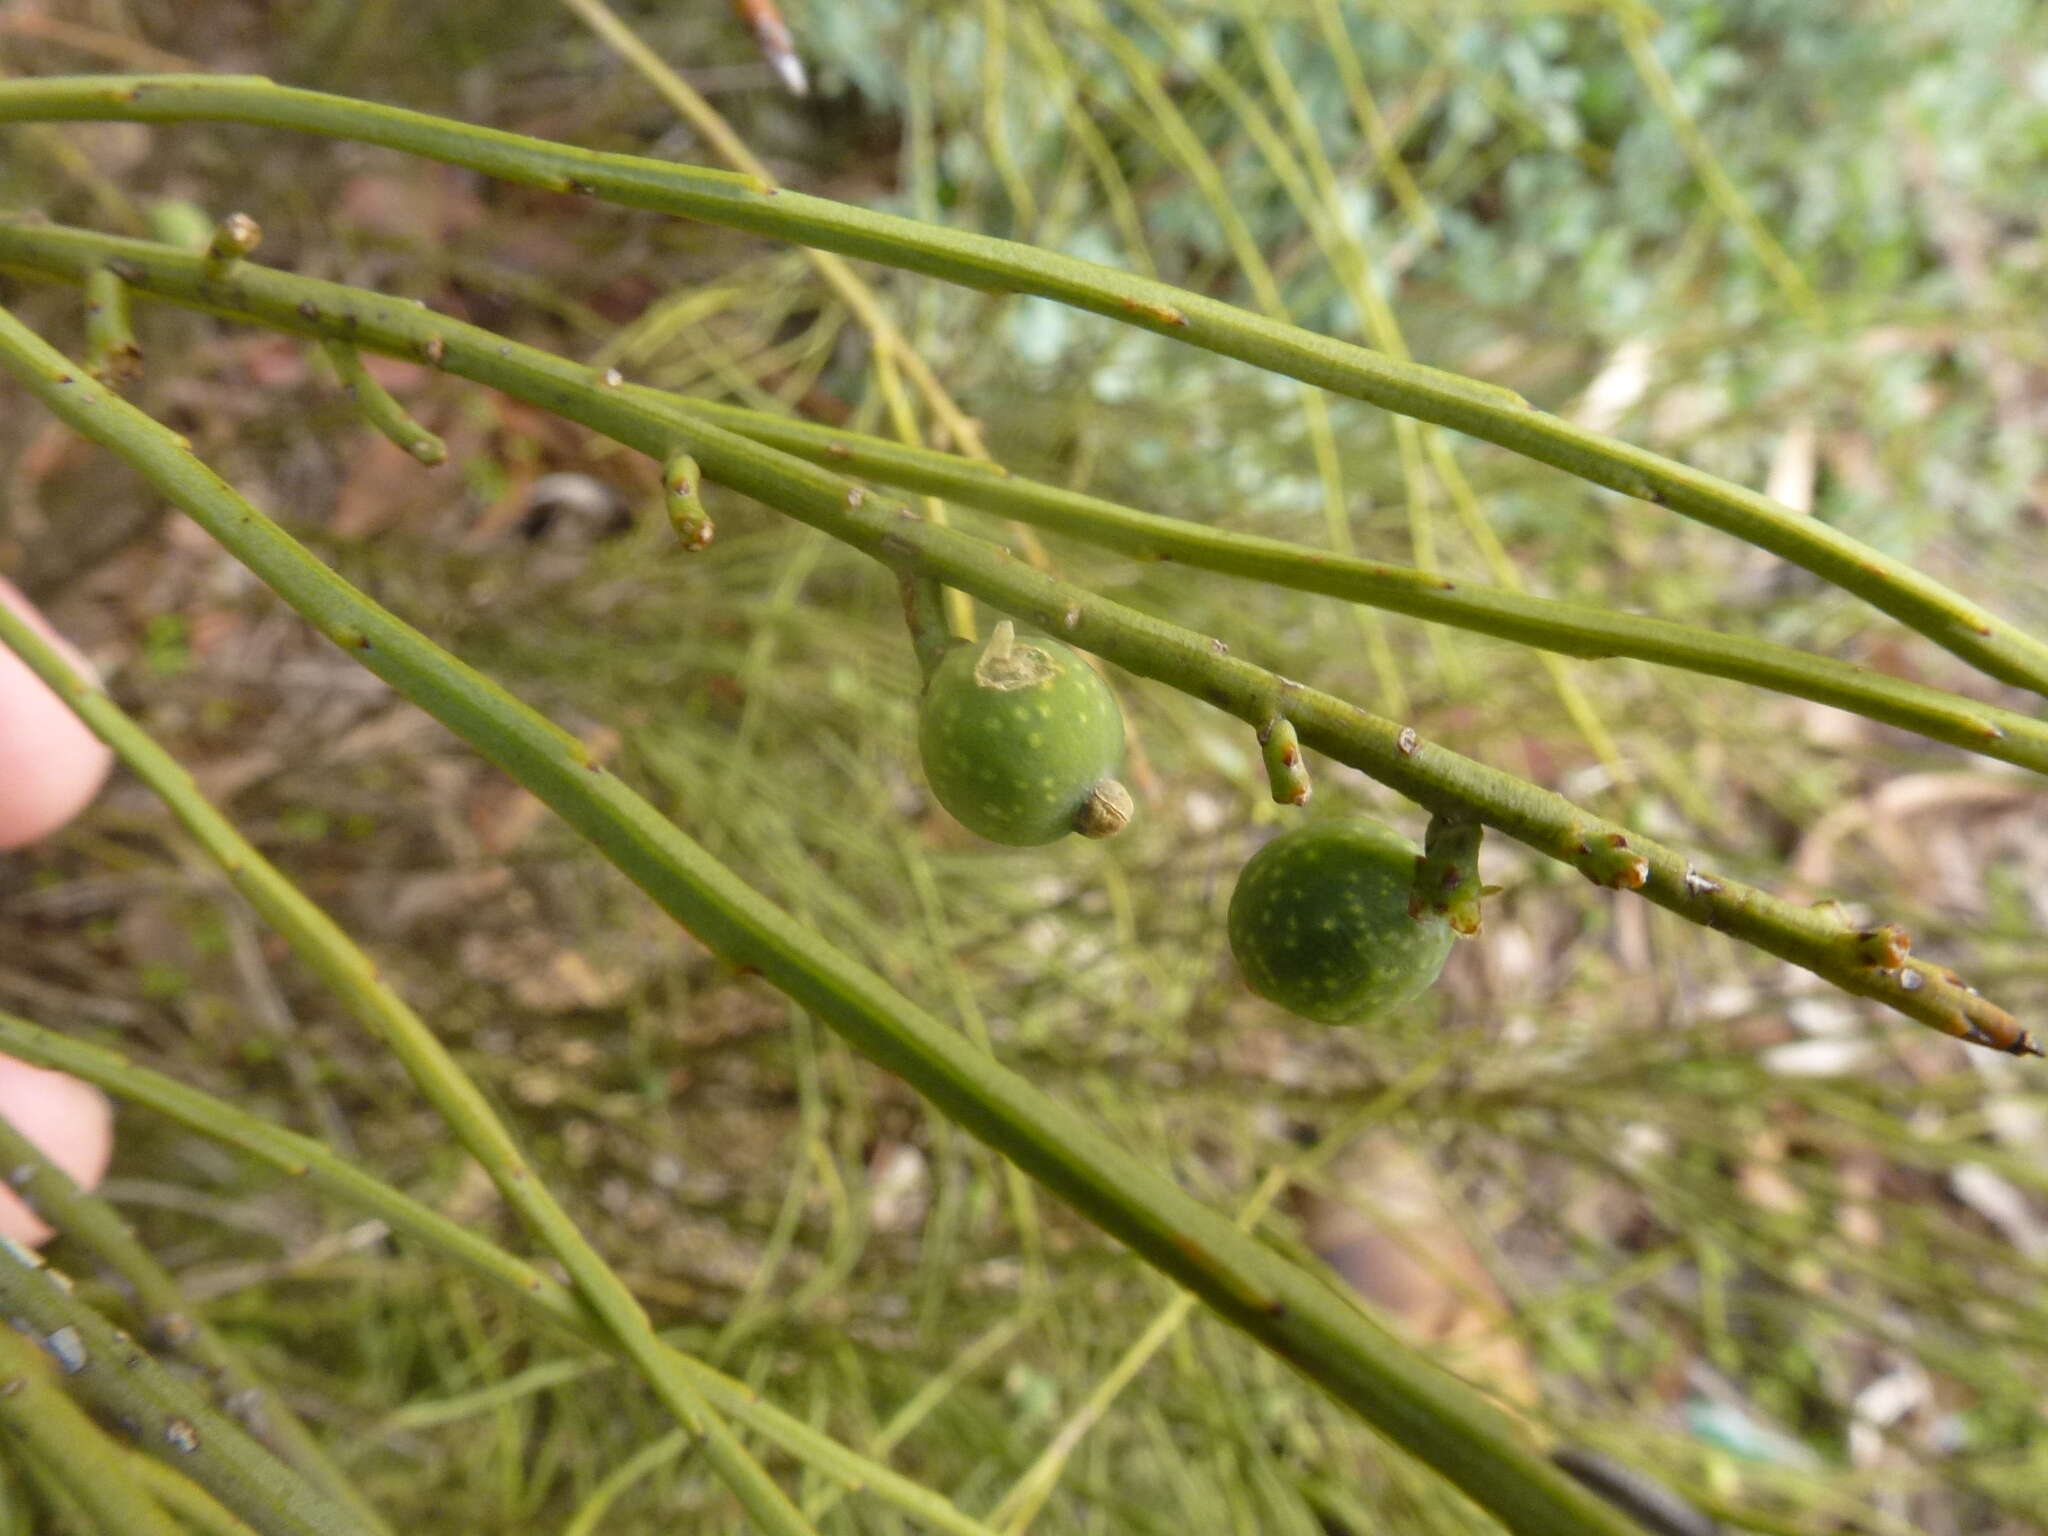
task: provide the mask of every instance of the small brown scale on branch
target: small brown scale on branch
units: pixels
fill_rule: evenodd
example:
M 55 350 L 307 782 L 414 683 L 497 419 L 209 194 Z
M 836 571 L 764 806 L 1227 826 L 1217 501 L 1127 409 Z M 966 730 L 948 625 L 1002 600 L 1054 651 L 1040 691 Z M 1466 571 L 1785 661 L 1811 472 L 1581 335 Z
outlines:
M 1632 848 L 1626 833 L 1610 832 L 1581 836 L 1564 856 L 1593 883 L 1612 889 L 1641 889 L 1649 879 L 1649 864 L 1647 859 Z

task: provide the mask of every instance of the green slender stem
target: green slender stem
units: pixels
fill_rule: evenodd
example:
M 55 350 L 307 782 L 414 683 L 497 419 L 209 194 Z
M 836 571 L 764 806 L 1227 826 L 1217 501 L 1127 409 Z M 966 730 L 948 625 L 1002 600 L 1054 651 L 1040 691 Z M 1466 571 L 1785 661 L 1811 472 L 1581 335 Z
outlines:
M 672 1432 L 645 1445 L 606 1475 L 592 1491 L 562 1530 L 561 1536 L 593 1536 L 604 1528 L 604 1522 L 613 1504 L 636 1484 L 673 1461 L 687 1449 L 687 1439 L 681 1432 Z
M 57 1473 L 23 1441 L 14 1441 L 15 1457 L 0 1456 L 0 1476 L 6 1477 L 4 1491 L 12 1496 L 24 1487 L 33 1491 L 34 1498 L 0 1506 L 0 1529 L 5 1529 L 8 1536 L 42 1536 L 46 1529 L 68 1536 L 94 1536 L 87 1517 Z
M 1172 562 L 1274 586 L 1326 595 L 1587 660 L 1624 657 L 1741 682 L 1826 704 L 1984 755 L 2048 774 L 2048 722 L 1851 663 L 1746 636 L 1722 634 L 1680 623 L 1532 595 L 1141 511 L 1117 502 L 1014 475 L 997 465 L 693 397 L 668 396 L 682 410 L 813 463 L 947 499 L 1149 561 Z M 9 233 L 0 226 L 0 264 L 8 261 Z
M 0 1313 L 19 1331 L 33 1333 L 61 1371 L 66 1387 L 104 1419 L 124 1426 L 145 1453 L 178 1468 L 265 1536 L 360 1536 L 367 1530 L 343 1506 L 279 1462 L 259 1443 L 209 1405 L 195 1387 L 166 1368 L 77 1297 L 25 1249 L 0 1244 Z
M 204 1320 L 193 1315 L 175 1279 L 147 1251 L 108 1202 L 84 1190 L 12 1124 L 0 1116 L 0 1162 L 10 1187 L 49 1225 L 101 1263 L 130 1290 L 146 1339 L 176 1352 L 200 1370 L 220 1403 L 244 1426 L 347 1506 L 364 1529 L 390 1536 L 391 1529 L 288 1406 Z M 12 611 L 0 616 L 0 644 L 19 631 L 39 639 Z
M 763 1528 L 790 1536 L 809 1536 L 813 1528 L 660 1345 L 651 1323 L 625 1284 L 596 1252 L 533 1172 L 503 1122 L 424 1021 L 377 974 L 376 966 L 319 907 L 308 899 L 195 790 L 188 775 L 46 645 L 37 645 L 28 626 L 12 613 L 0 615 L 0 639 L 23 656 L 144 779 L 262 917 L 280 932 L 367 1029 L 389 1048 L 470 1153 L 490 1175 L 509 1205 L 563 1264 L 578 1289 L 670 1411 L 705 1441 L 707 1460 Z M 4 310 L 0 310 L 0 348 L 15 367 L 34 353 L 41 366 L 33 377 L 58 390 L 68 407 L 80 398 L 64 388 L 83 377 Z M 175 444 L 176 436 L 134 411 L 128 423 L 145 423 Z M 365 650 L 373 644 L 368 635 L 350 631 L 344 643 Z
M 1802 908 L 1698 867 L 1692 859 L 1583 811 L 1562 797 L 1422 740 L 1415 731 L 1225 654 L 1222 642 L 1161 621 L 1032 570 L 982 539 L 924 522 L 908 508 L 682 410 L 657 390 L 599 386 L 576 364 L 395 299 L 243 265 L 231 280 L 212 282 L 188 259 L 157 246 L 124 244 L 118 260 L 133 287 L 298 334 L 346 333 L 362 346 L 421 359 L 572 419 L 656 459 L 688 450 L 711 477 L 778 508 L 910 576 L 937 580 L 1235 715 L 1257 729 L 1280 713 L 1292 720 L 1303 743 L 1367 773 L 1432 810 L 1476 820 L 1572 866 L 1603 886 L 1633 889 L 1690 921 L 1721 930 L 1956 1038 L 2019 1054 L 2041 1054 L 2031 1034 L 1950 971 L 1914 959 L 1897 966 L 1874 965 L 1829 908 Z M 79 391 L 30 378 L 44 398 L 80 430 L 111 446 L 127 439 L 104 431 L 114 418 L 74 402 Z M 11 261 L 20 227 L 0 224 L 0 263 Z M 104 241 L 75 248 L 104 259 Z M 188 462 L 172 454 L 161 474 Z
M 124 1459 L 124 1470 L 166 1509 L 177 1517 L 181 1525 L 203 1536 L 256 1536 L 252 1528 L 225 1508 L 202 1488 L 169 1466 L 135 1452 L 128 1452 Z
M 1425 835 L 1423 855 L 1419 858 L 1410 903 L 1411 914 L 1426 910 L 1445 917 L 1454 931 L 1468 937 L 1479 933 L 1482 921 L 1481 906 L 1484 891 L 1479 872 L 1478 857 L 1483 836 L 1483 825 L 1464 817 L 1439 814 L 1431 819 Z
M 1781 556 L 1856 595 L 2001 680 L 2048 694 L 2048 645 L 1898 560 L 1745 488 L 1532 408 L 1511 391 L 1328 338 L 1187 290 L 1054 252 L 775 188 L 754 177 L 638 157 L 594 152 L 382 105 L 278 85 L 260 76 L 57 76 L 0 83 L 0 121 L 67 119 L 242 122 L 370 143 L 468 168 L 509 181 L 694 218 L 911 270 L 986 291 L 1029 293 L 1097 313 L 1422 420 L 1460 430 L 1622 494 L 1663 505 Z
M 130 1475 L 121 1450 L 57 1385 L 56 1370 L 38 1347 L 13 1329 L 0 1324 L 0 1431 L 19 1444 L 53 1479 L 61 1484 L 104 1536 L 183 1536 L 178 1527 Z
M 367 369 L 355 347 L 335 338 L 323 338 L 320 344 L 345 389 L 367 423 L 388 440 L 427 467 L 446 461 L 448 451 L 442 439 L 418 423 Z
M 999 465 L 710 401 L 662 394 L 657 398 L 671 406 L 808 461 L 954 501 L 1147 560 L 1170 561 L 1294 590 L 1318 593 L 1579 658 L 1625 657 L 1733 680 L 1820 702 L 2038 772 L 2048 773 L 2048 722 L 1853 664 L 1757 639 L 1520 593 L 1166 517 L 1010 474 Z M 0 221 L 0 266 L 80 282 L 101 260 L 116 260 L 137 292 L 241 319 L 318 334 L 348 332 L 353 304 L 379 301 L 365 292 L 254 267 L 241 268 L 231 289 L 203 280 L 200 262 L 160 246 L 70 229 Z M 419 341 L 409 338 L 399 355 L 419 356 Z M 318 317 L 309 322 L 297 306 L 311 305 Z
M 6 312 L 0 310 L 0 361 L 74 429 L 114 451 L 344 651 L 457 733 L 550 806 L 716 954 L 760 973 L 877 1064 L 899 1075 L 946 1113 L 1431 1466 L 1522 1536 L 1623 1536 L 1626 1524 L 1523 1444 L 1517 1429 L 1479 1395 L 1376 1327 L 1324 1282 L 1276 1255 L 922 1009 L 754 891 L 606 770 L 578 741 L 349 586 L 197 460 L 183 440 L 90 380 Z M 596 395 L 661 435 L 650 451 L 664 458 L 678 436 L 709 473 L 733 486 L 774 485 L 777 503 L 829 504 L 855 518 L 864 498 L 831 476 L 684 417 L 666 418 L 579 374 L 556 382 L 565 399 Z M 1031 593 L 1088 601 L 1098 615 L 1079 638 L 1181 633 L 1030 572 Z M 963 576 L 1014 563 L 972 536 L 923 526 L 896 507 L 854 539 L 872 549 L 898 528 L 945 535 L 974 556 L 959 562 Z M 331 965 L 337 951 L 308 953 L 329 980 L 353 991 L 363 978 Z M 357 314 L 357 340 L 377 333 L 367 306 Z M 1270 696 L 1277 680 L 1250 668 Z
M 140 375 L 143 355 L 132 330 L 126 284 L 114 273 L 103 268 L 88 275 L 85 282 L 85 365 L 97 380 L 116 386 Z
M 0 603 L 0 646 L 15 651 L 145 784 L 150 784 L 256 908 L 299 941 L 312 934 L 307 957 L 325 977 L 357 977 L 338 991 L 357 1002 L 370 962 L 341 938 L 342 953 L 319 949 L 319 930 L 333 927 L 201 796 L 179 763 L 15 612 Z M 345 1200 L 366 1205 L 388 1223 L 439 1248 L 583 1336 L 641 1365 L 621 1335 L 581 1304 L 573 1293 L 478 1238 L 397 1196 L 315 1143 L 268 1126 L 220 1103 L 158 1081 L 105 1081 L 112 1062 L 87 1054 L 58 1067 L 158 1109 L 204 1133 L 228 1125 L 240 1146 L 298 1176 L 309 1176 Z M 986 1531 L 939 1496 L 818 1434 L 762 1402 L 741 1385 L 656 1339 L 651 1347 L 664 1380 L 679 1379 L 789 1452 L 847 1482 L 866 1486 L 934 1527 L 963 1536 L 988 1536 Z M 47 1044 L 32 1034 L 13 1052 L 27 1061 L 49 1059 Z M 371 976 L 368 988 L 384 995 L 376 1008 L 404 1010 Z M 0 1029 L 36 1030 L 34 1025 L 0 1016 Z M 366 1530 L 382 1530 L 378 1521 L 365 1520 Z M 0 1140 L 0 1162 L 12 1164 Z
M 905 575 L 899 581 L 905 618 L 912 646 L 922 677 L 927 683 L 944 657 L 959 641 L 949 627 L 944 588 L 930 578 Z

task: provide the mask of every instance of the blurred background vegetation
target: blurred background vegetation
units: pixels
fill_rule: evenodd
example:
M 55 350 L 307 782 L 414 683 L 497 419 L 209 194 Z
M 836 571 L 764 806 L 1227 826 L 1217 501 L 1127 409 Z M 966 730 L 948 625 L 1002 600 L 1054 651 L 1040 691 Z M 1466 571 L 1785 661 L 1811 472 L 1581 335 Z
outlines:
M 360 426 L 324 365 L 296 343 L 149 308 L 142 401 L 355 581 L 578 732 L 758 886 L 1225 1208 L 1299 1161 L 1262 1231 L 1319 1262 L 1554 1439 L 1645 1469 L 1736 1527 L 1772 1532 L 2020 1532 L 2048 1528 L 2048 1107 L 2038 1070 L 1968 1050 L 1495 839 L 1487 929 L 1422 1005 L 1365 1033 L 1303 1025 L 1250 998 L 1227 962 L 1220 919 L 1237 867 L 1277 825 L 1249 733 L 1176 694 L 1131 683 L 1140 819 L 1117 843 L 1012 853 L 975 842 L 930 805 L 914 762 L 915 669 L 883 574 L 819 536 L 713 491 L 719 540 L 695 559 L 674 550 L 651 466 L 459 381 L 376 365 L 453 452 L 427 472 Z M 2048 12 L 2019 0 L 1671 0 L 948 0 L 790 0 L 813 96 L 790 98 L 724 5 L 626 5 L 620 12 L 793 186 L 1112 261 L 1509 385 L 1539 403 L 1773 493 L 2046 629 Z M 0 556 L 269 854 L 362 939 L 491 1092 L 662 1326 L 839 1435 L 985 1512 L 1064 1431 L 1071 1449 L 1034 1531 L 1465 1532 L 1485 1522 L 1219 1323 L 1192 1314 L 1105 1408 L 1089 1399 L 1171 1297 L 1163 1284 L 760 986 L 714 963 L 520 794 L 290 619 L 227 558 L 12 393 L 0 427 Z M 1823 708 L 1625 662 L 1556 666 L 1508 645 L 1050 541 L 1059 569 L 1779 890 L 1892 917 L 2026 1019 L 2048 1005 L 2048 792 L 2030 778 Z M 2028 708 L 1805 574 L 1652 507 L 1071 310 L 872 272 L 892 311 L 1012 468 L 1160 511 L 1780 639 Z M 657 384 L 892 431 L 867 339 L 797 251 L 348 147 L 235 127 L 10 129 L 0 204 L 130 233 L 165 195 L 259 218 L 266 261 L 399 293 Z M 687 1455 L 606 1476 L 669 1427 L 655 1407 L 470 1285 L 201 1142 L 128 1114 L 110 1193 L 403 1527 L 456 1531 L 738 1529 L 730 1497 Z M 123 782 L 56 844 L 0 861 L 0 1001 L 333 1140 L 424 1199 L 513 1240 L 488 1184 L 135 785 Z M 259 73 L 602 148 L 712 160 L 646 82 L 554 2 L 17 0 L 0 6 L 0 61 L 11 73 L 189 67 Z M 1419 814 L 1354 773 L 1318 763 L 1318 810 L 1370 808 L 1419 835 Z M 76 297 L 9 285 L 45 333 L 76 343 Z M 826 1518 L 834 1533 L 906 1528 L 856 1497 Z

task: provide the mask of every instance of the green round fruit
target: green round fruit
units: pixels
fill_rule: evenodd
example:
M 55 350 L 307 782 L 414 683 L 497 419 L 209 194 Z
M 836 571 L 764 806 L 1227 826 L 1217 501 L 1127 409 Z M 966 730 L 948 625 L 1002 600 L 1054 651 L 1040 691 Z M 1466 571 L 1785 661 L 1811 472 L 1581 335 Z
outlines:
M 1368 817 L 1310 823 L 1285 833 L 1258 851 L 1242 870 L 1228 911 L 1228 941 L 1252 991 L 1305 1018 L 1330 1024 L 1362 1023 L 1415 998 L 1437 979 L 1453 946 L 1454 932 L 1439 914 L 1411 916 L 1409 904 L 1420 850 L 1394 830 Z
M 1110 836 L 1130 818 L 1130 796 L 1114 778 L 1124 751 L 1124 725 L 1114 694 L 1080 653 L 1052 639 L 1016 637 L 1008 621 L 999 624 L 985 645 L 958 645 L 941 660 L 928 681 L 920 719 L 919 746 L 926 777 L 940 803 L 961 823 L 991 841 L 1018 847 L 1050 843 L 1071 831 Z

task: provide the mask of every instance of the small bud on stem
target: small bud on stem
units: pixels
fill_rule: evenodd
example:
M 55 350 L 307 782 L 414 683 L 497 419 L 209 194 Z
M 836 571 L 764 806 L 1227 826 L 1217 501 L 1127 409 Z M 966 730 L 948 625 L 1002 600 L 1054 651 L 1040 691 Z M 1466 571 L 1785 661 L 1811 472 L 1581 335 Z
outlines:
M 1273 799 L 1280 804 L 1300 806 L 1308 802 L 1312 793 L 1311 781 L 1295 727 L 1283 716 L 1275 716 L 1258 734 Z
M 1618 833 L 1581 837 L 1573 844 L 1567 857 L 1590 881 L 1609 889 L 1640 889 L 1648 882 L 1649 860 L 1632 849 L 1626 835 Z
M 1898 970 L 1904 963 L 1911 944 L 1910 936 L 1898 925 L 1889 923 L 1856 932 L 1854 938 L 1856 956 L 1862 963 L 1887 971 Z
M 257 221 L 246 213 L 236 212 L 228 215 L 216 226 L 206 249 L 206 275 L 210 278 L 224 277 L 236 262 L 253 251 L 261 243 L 262 231 Z
M 709 545 L 714 535 L 714 526 L 700 498 L 701 473 L 695 458 L 678 450 L 664 463 L 662 474 L 665 508 L 670 523 L 684 549 L 690 552 L 700 551 Z

